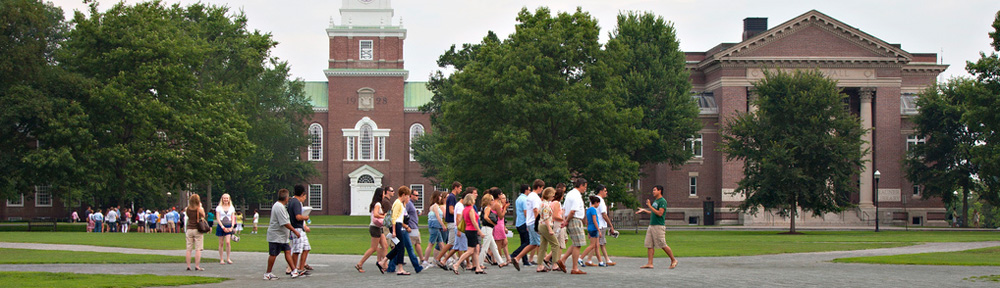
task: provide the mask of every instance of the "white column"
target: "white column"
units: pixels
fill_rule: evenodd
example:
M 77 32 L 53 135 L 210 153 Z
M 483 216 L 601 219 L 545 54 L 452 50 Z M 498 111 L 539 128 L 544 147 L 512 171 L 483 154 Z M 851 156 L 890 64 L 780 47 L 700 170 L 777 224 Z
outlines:
M 859 206 L 862 208 L 873 208 L 873 171 L 872 155 L 873 151 L 871 130 L 873 126 L 872 116 L 872 102 L 875 88 L 862 88 L 860 91 L 860 102 L 861 100 L 860 115 L 863 129 L 867 131 L 862 137 L 863 142 L 861 150 L 869 150 L 869 153 L 863 155 L 862 159 L 864 162 L 864 168 L 860 176 L 860 197 Z

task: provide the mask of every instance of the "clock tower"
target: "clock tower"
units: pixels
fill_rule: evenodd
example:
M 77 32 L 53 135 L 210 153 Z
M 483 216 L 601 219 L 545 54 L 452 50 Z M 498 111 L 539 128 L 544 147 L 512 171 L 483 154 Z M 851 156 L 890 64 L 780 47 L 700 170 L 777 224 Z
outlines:
M 333 214 L 348 213 L 352 215 L 367 215 L 369 202 L 375 188 L 384 185 L 399 185 L 407 182 L 403 175 L 409 164 L 409 146 L 408 125 L 404 111 L 404 86 L 409 72 L 404 69 L 403 44 L 407 34 L 400 19 L 394 19 L 394 13 L 389 0 L 343 0 L 339 21 L 332 20 L 326 31 L 329 39 L 328 69 L 324 70 L 328 83 L 328 113 L 316 114 L 325 116 L 328 129 L 322 129 L 326 145 L 324 153 L 329 160 L 322 162 L 320 171 L 326 171 L 330 203 L 328 207 L 336 209 L 325 213 Z

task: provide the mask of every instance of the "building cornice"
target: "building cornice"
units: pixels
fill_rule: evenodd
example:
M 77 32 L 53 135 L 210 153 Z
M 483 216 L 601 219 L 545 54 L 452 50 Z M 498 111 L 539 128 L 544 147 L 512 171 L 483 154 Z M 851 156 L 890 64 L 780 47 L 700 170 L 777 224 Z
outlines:
M 949 66 L 949 65 L 930 63 L 910 63 L 902 67 L 902 72 L 930 73 L 934 73 L 936 74 L 944 72 Z
M 327 28 L 328 37 L 349 37 L 347 38 L 356 37 L 380 37 L 378 38 L 394 37 L 405 40 L 407 32 L 407 30 L 400 27 L 395 27 L 391 26 L 385 27 L 370 27 L 348 26 L 334 26 L 336 27 Z
M 327 77 L 402 77 L 405 81 L 408 77 L 408 70 L 400 69 L 327 69 L 323 71 Z
M 327 107 L 313 107 L 313 111 L 316 112 L 328 112 L 329 110 L 329 108 Z

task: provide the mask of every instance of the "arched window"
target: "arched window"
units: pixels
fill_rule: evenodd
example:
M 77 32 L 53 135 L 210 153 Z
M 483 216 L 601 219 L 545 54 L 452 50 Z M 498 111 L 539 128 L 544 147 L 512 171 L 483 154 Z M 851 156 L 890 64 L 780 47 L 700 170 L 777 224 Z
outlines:
M 360 151 L 361 157 L 360 155 L 361 160 L 372 160 L 372 154 L 373 142 L 372 129 L 370 125 L 366 124 L 361 127 Z
M 370 175 L 369 175 L 365 174 L 367 175 L 362 175 L 357 179 L 358 183 L 375 183 L 374 178 Z
M 311 141 L 309 148 L 309 157 L 308 155 L 310 161 L 322 161 L 323 141 L 323 129 L 321 125 L 317 123 L 312 123 L 309 128 L 309 133 Z
M 410 126 L 410 137 L 409 141 L 410 151 L 410 161 L 415 161 L 413 150 L 413 141 L 418 137 L 424 135 L 424 127 L 421 123 L 416 123 Z
M 374 121 L 368 117 L 364 117 L 357 122 L 353 129 L 342 129 L 346 142 L 346 160 L 351 161 L 385 161 L 387 157 L 387 139 L 391 129 L 380 129 Z

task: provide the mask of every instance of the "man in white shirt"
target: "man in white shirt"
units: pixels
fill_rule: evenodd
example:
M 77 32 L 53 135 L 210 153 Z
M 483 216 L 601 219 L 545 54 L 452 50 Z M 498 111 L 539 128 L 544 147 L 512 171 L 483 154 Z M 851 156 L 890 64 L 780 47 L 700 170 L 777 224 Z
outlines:
M 581 193 L 587 189 L 587 181 L 582 178 L 577 178 L 574 182 L 574 189 L 568 192 L 564 204 L 564 221 L 562 226 L 567 229 L 568 237 L 572 240 L 573 244 L 569 249 L 569 253 L 565 253 L 557 263 L 560 269 L 565 273 L 565 262 L 568 257 L 572 255 L 572 262 L 573 268 L 570 274 L 588 274 L 579 269 L 580 247 L 586 245 L 585 225 L 583 223 L 585 215 L 585 207 Z
M 527 194 L 525 204 L 524 215 L 529 237 L 529 245 L 524 248 L 520 253 L 513 258 L 515 260 L 520 259 L 538 247 L 541 243 L 541 235 L 536 231 L 535 220 L 538 216 L 539 210 L 542 204 L 541 199 L 539 195 L 546 183 L 540 179 L 535 179 L 532 185 L 532 191 Z M 516 260 L 512 262 L 512 263 L 519 272 L 520 268 Z
M 109 229 L 110 230 L 106 232 L 117 232 L 117 227 L 118 213 L 116 212 L 116 208 L 112 207 L 113 208 L 109 208 L 106 219 L 108 223 Z

